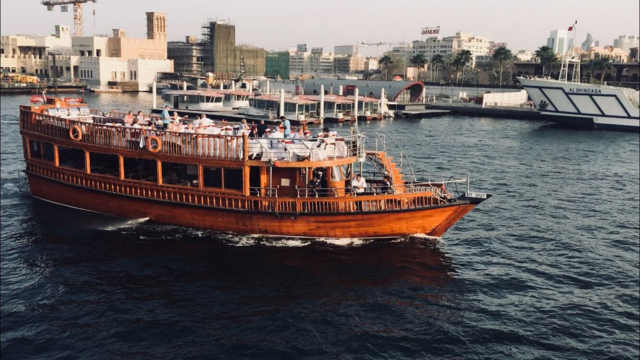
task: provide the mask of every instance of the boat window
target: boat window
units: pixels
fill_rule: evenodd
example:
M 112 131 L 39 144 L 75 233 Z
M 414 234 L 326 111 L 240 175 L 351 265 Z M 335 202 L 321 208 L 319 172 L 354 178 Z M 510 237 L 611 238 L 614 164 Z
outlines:
M 309 112 L 311 113 L 315 113 L 316 111 L 316 104 L 314 103 L 310 104 L 309 105 Z
M 199 98 L 199 102 L 202 103 L 208 103 L 209 101 L 209 97 L 201 96 Z
M 80 110 L 80 114 L 83 115 L 89 115 L 90 113 L 90 111 L 88 107 L 83 107 L 79 108 Z
M 198 187 L 198 167 L 197 165 L 163 162 L 162 167 L 163 184 L 186 186 Z
M 90 169 L 91 173 L 96 174 L 118 177 L 120 176 L 119 156 L 112 154 L 93 153 L 93 151 L 90 155 Z
M 340 181 L 343 179 L 342 174 L 340 167 L 341 166 L 333 166 L 332 169 L 331 173 L 331 177 L 332 181 Z
M 42 159 L 42 150 L 40 141 L 32 140 L 30 138 L 29 142 L 30 154 L 30 158 L 33 159 Z
M 58 147 L 59 162 L 59 166 L 64 167 L 81 170 L 85 170 L 85 154 L 84 150 L 74 148 Z
M 194 104 L 198 104 L 199 102 L 199 96 L 195 95 L 191 95 L 190 97 L 189 95 L 189 103 Z
M 325 102 L 325 110 L 331 112 L 333 112 L 336 106 L 336 104 L 332 102 Z
M 297 104 L 293 103 L 285 103 L 285 112 L 290 113 L 296 113 L 297 111 Z
M 244 189 L 243 188 L 243 169 L 228 168 L 224 168 L 224 189 L 240 190 Z
M 224 97 L 224 101 L 231 101 L 231 95 L 229 94 L 225 94 Z
M 54 162 L 54 147 L 53 143 L 45 142 L 43 144 L 42 142 L 43 152 L 43 160 L 51 162 Z
M 215 103 L 222 103 L 223 101 L 223 97 L 215 97 Z
M 156 160 L 134 158 L 124 157 L 124 174 L 126 179 L 136 180 L 157 183 L 157 164 Z
M 211 188 L 222 188 L 222 168 L 207 167 L 203 167 L 203 186 Z

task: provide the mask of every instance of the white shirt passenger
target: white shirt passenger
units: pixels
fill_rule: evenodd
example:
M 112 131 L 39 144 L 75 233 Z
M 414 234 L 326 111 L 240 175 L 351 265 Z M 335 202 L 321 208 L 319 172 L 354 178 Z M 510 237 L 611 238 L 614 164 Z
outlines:
M 352 179 L 352 184 L 351 182 L 352 187 L 356 193 L 362 193 L 364 192 L 367 185 L 367 184 L 364 178 L 362 177 L 361 176 L 359 181 L 357 177 Z

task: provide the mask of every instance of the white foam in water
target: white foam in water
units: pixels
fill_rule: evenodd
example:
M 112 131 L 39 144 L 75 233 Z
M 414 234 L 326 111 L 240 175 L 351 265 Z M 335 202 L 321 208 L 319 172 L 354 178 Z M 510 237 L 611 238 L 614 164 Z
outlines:
M 320 238 L 315 241 L 325 242 L 332 245 L 339 246 L 359 246 L 370 243 L 376 240 L 367 240 L 356 238 Z
M 134 227 L 149 220 L 149 219 L 150 218 L 146 217 L 144 218 L 134 219 L 116 223 L 112 224 L 109 225 L 103 228 L 102 229 L 102 230 L 111 231 L 126 228 Z

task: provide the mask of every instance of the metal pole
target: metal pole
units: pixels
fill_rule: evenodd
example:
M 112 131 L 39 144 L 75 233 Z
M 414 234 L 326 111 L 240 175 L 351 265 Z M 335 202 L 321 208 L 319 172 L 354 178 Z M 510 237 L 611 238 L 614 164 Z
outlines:
M 280 102 L 279 117 L 284 116 L 285 111 L 285 95 L 284 88 L 281 88 L 280 91 Z
M 187 82 L 185 81 L 183 81 L 183 90 L 186 91 L 187 89 Z
M 323 120 L 324 118 L 325 95 L 324 92 L 324 85 L 321 85 L 320 90 L 320 110 L 319 112 L 320 116 L 320 120 Z
M 156 81 L 153 81 L 152 90 L 152 107 L 154 110 L 157 106 L 157 85 Z
M 266 94 L 269 94 L 270 90 L 270 82 L 268 79 L 266 82 Z
M 355 123 L 356 135 L 359 135 L 358 120 L 358 111 L 359 93 L 359 89 L 356 87 L 354 91 L 354 107 Z

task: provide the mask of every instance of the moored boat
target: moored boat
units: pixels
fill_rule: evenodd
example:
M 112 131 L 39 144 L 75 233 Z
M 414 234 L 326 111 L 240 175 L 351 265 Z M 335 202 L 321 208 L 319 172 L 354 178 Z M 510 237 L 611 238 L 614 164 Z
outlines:
M 226 130 L 218 134 L 165 131 L 137 124 L 129 127 L 118 124 L 119 113 L 104 117 L 100 111 L 89 109 L 87 104 L 47 97 L 44 104 L 20 107 L 20 129 L 24 144 L 26 175 L 32 195 L 37 198 L 80 209 L 130 218 L 146 217 L 158 222 L 234 233 L 306 237 L 393 238 L 419 233 L 439 237 L 468 212 L 492 195 L 469 192 L 468 178 L 444 180 L 417 179 L 404 152 L 399 152 L 399 165 L 393 162 L 389 145 L 393 143 L 385 134 L 371 134 L 371 149 L 365 149 L 365 134 L 357 132 L 344 134 L 325 133 L 303 138 L 286 139 L 270 138 L 251 138 L 245 133 Z M 366 173 L 367 185 L 350 185 L 356 171 Z M 65 109 L 65 116 L 60 116 L 60 109 Z

